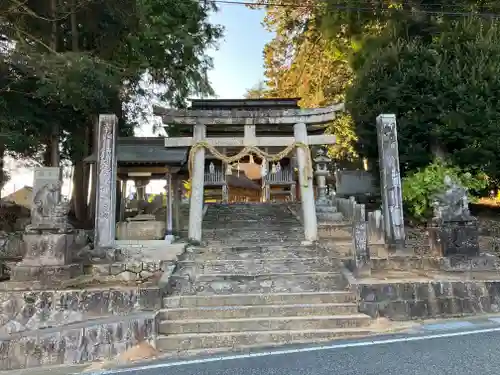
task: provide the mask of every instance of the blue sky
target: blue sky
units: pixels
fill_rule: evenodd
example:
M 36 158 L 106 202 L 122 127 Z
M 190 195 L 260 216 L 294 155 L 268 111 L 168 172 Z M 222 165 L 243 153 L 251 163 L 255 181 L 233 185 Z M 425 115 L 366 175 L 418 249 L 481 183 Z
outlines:
M 219 50 L 208 53 L 214 58 L 214 68 L 209 74 L 209 78 L 218 98 L 242 98 L 246 90 L 256 85 L 263 77 L 263 47 L 273 36 L 265 30 L 261 24 L 266 11 L 250 9 L 243 5 L 218 4 L 219 11 L 211 17 L 211 22 L 225 26 L 224 38 L 220 42 Z

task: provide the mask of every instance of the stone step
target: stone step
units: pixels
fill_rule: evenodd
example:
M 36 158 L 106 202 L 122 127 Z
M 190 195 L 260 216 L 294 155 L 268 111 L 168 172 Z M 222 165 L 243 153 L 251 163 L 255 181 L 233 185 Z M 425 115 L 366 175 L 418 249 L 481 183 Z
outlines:
M 343 216 L 342 213 L 338 212 L 324 213 L 326 212 L 321 212 L 316 214 L 319 221 L 330 222 L 340 222 L 343 220 Z
M 263 236 L 282 236 L 293 235 L 291 236 L 303 235 L 304 228 L 300 227 L 280 228 L 275 228 L 263 226 L 262 228 L 255 228 L 251 227 L 243 228 L 228 227 L 224 228 L 203 228 L 203 236 L 218 236 L 225 235 L 226 237 L 230 236 L 247 237 L 251 238 L 256 235 Z
M 293 316 L 326 316 L 335 315 L 358 314 L 358 307 L 356 303 L 330 303 L 328 304 L 302 304 L 280 305 L 265 305 L 243 306 L 225 306 L 186 308 L 174 308 L 160 311 L 160 319 L 165 320 L 209 319 L 255 318 L 258 317 L 281 317 L 281 318 Z
M 331 213 L 338 212 L 336 206 L 330 206 L 320 205 L 316 205 L 316 212 L 319 213 Z
M 222 251 L 243 251 L 250 250 L 254 251 L 275 250 L 277 251 L 282 250 L 313 250 L 318 247 L 314 244 L 308 244 L 306 245 L 302 244 L 303 241 L 298 242 L 297 240 L 290 240 L 288 241 L 281 241 L 277 242 L 269 241 L 269 243 L 245 243 L 228 245 L 220 246 L 214 246 L 209 244 L 207 247 L 209 249 L 219 249 Z
M 293 272 L 299 273 L 308 272 L 330 272 L 338 270 L 338 266 L 329 259 L 325 258 L 304 258 L 300 259 L 294 258 L 271 258 L 269 259 L 257 259 L 235 260 L 211 260 L 199 259 L 203 262 L 202 267 L 202 272 L 211 274 L 222 273 L 228 274 L 229 273 L 244 275 L 270 273 Z
M 241 228 L 245 228 L 252 227 L 250 228 L 271 227 L 282 228 L 283 226 L 290 227 L 302 227 L 299 221 L 295 219 L 291 220 L 287 219 L 280 219 L 279 223 L 276 222 L 276 219 L 269 220 L 259 219 L 241 219 L 229 218 L 226 220 L 216 219 L 210 220 L 204 219 L 203 224 L 208 224 L 219 225 L 219 227 L 228 227 L 232 226 Z
M 215 218 L 206 217 L 203 219 L 203 223 L 220 224 L 230 224 L 241 225 L 256 226 L 264 224 L 277 226 L 279 222 L 280 223 L 293 226 L 299 226 L 300 222 L 294 217 L 262 217 L 258 216 L 251 218 L 243 218 L 238 215 L 233 216 L 225 217 L 213 217 Z
M 250 209 L 246 209 L 236 210 L 237 209 L 229 210 L 209 210 L 205 213 L 204 217 L 227 217 L 232 216 L 237 217 L 242 219 L 245 218 L 267 217 L 293 217 L 293 216 L 290 210 L 286 209 L 260 210 Z
M 329 251 L 332 255 L 334 258 L 336 255 L 349 256 L 353 255 L 353 240 L 334 240 L 325 238 L 320 239 L 321 243 L 321 247 L 323 247 Z
M 237 230 L 260 230 L 264 228 L 268 228 L 272 230 L 285 230 L 289 228 L 301 228 L 303 227 L 301 223 L 297 221 L 290 221 L 278 218 L 271 220 L 258 220 L 258 222 L 252 221 L 235 221 L 231 219 L 227 220 L 204 220 L 202 224 L 203 229 L 220 229 L 227 228 Z
M 203 239 L 210 244 L 227 245 L 248 245 L 267 244 L 278 245 L 282 243 L 290 241 L 299 246 L 304 241 L 302 233 L 291 234 L 273 235 L 263 233 L 261 234 L 258 233 L 241 235 L 226 235 L 222 234 L 216 235 L 211 235 L 203 236 Z
M 257 259 L 293 259 L 297 260 L 311 258 L 324 255 L 324 250 L 318 249 L 302 249 L 297 246 L 290 248 L 278 248 L 280 247 L 262 248 L 253 247 L 247 248 L 229 247 L 224 250 L 219 248 L 214 248 L 205 252 L 197 254 L 197 259 L 201 259 L 207 261 L 213 260 L 228 261 L 237 261 Z
M 258 305 L 303 304 L 335 303 L 356 302 L 356 296 L 352 293 L 348 291 L 334 291 L 330 292 L 312 292 L 290 293 L 262 294 L 241 294 L 200 296 L 185 296 L 167 297 L 163 299 L 163 306 L 166 308 L 182 308 L 203 307 L 226 306 L 249 306 Z
M 352 314 L 350 315 L 305 316 L 252 317 L 248 318 L 218 319 L 167 320 L 161 321 L 159 327 L 159 333 L 167 335 L 174 334 L 201 333 L 230 332 L 292 330 L 298 327 L 305 330 L 324 329 L 352 328 L 370 325 L 371 319 L 368 315 L 362 314 Z
M 220 348 L 224 347 L 231 348 L 246 346 L 257 345 L 265 347 L 285 344 L 315 342 L 333 339 L 338 337 L 355 336 L 364 336 L 369 335 L 372 331 L 368 328 L 351 328 L 329 329 L 319 330 L 315 329 L 311 330 L 267 331 L 231 332 L 224 333 L 220 332 L 214 333 L 184 334 L 161 336 L 157 337 L 157 349 L 160 351 L 178 351 L 209 348 Z
M 243 238 L 236 236 L 228 236 L 225 238 L 208 238 L 209 245 L 214 246 L 238 246 L 247 245 L 251 246 L 260 245 L 265 245 L 274 246 L 282 244 L 288 244 L 298 246 L 300 246 L 304 240 L 303 239 L 303 234 L 298 234 L 292 235 L 272 236 L 268 235 L 256 235 L 252 238 L 247 237 Z
M 311 273 L 284 273 L 252 275 L 224 274 L 203 274 L 198 276 L 194 285 L 194 292 L 199 295 L 222 294 L 263 293 L 308 292 L 330 291 L 346 289 L 347 284 L 341 273 L 337 272 L 325 272 L 323 273 L 313 272 Z
M 321 238 L 327 238 L 331 240 L 344 241 L 352 241 L 352 224 L 342 223 L 327 223 L 323 224 L 318 225 L 318 236 Z

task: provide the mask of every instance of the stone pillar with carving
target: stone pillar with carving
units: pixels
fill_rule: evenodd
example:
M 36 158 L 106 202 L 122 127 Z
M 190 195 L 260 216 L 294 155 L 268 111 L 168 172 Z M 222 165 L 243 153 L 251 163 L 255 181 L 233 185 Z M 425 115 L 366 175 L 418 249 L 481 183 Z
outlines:
M 117 174 L 116 143 L 118 122 L 118 118 L 114 115 L 99 115 L 99 125 L 97 151 L 97 159 L 96 166 L 97 170 L 96 193 L 96 206 L 94 244 L 96 248 L 104 248 L 113 247 L 115 243 L 116 225 L 116 178 Z
M 386 245 L 395 250 L 402 250 L 405 245 L 405 234 L 403 213 L 402 194 L 397 133 L 396 118 L 394 114 L 381 114 L 376 119 L 378 143 L 381 190 L 383 210 Z
M 352 231 L 353 245 L 354 265 L 353 270 L 356 276 L 366 277 L 371 275 L 371 270 L 370 257 L 368 243 L 368 225 L 366 219 L 365 204 L 357 204 L 354 200 L 353 205 L 353 233 Z
M 312 176 L 312 171 L 308 170 L 308 159 L 312 156 L 307 154 L 308 151 L 301 147 L 297 147 L 296 151 L 299 174 L 299 180 L 301 192 L 301 203 L 303 215 L 303 220 L 305 239 L 308 241 L 316 241 L 318 238 L 318 233 L 315 203 Z M 308 143 L 307 128 L 305 123 L 298 123 L 294 125 L 294 131 L 295 141 L 307 145 Z
M 198 148 L 194 155 L 192 174 L 190 177 L 191 181 L 191 190 L 189 216 L 188 239 L 197 243 L 201 242 L 202 236 L 203 204 L 204 206 L 204 181 L 205 159 L 205 148 Z M 206 128 L 204 124 L 195 124 L 193 132 L 193 140 L 198 143 L 206 138 Z

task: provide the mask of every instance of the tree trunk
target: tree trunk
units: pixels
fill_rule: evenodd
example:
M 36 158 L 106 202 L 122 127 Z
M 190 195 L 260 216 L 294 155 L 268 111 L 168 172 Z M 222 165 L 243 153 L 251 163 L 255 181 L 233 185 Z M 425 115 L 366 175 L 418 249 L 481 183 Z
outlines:
M 50 141 L 48 147 L 50 150 L 50 166 L 55 167 L 59 167 L 60 163 L 60 153 L 59 149 L 60 131 L 59 124 L 54 124 L 52 130 Z M 58 43 L 58 32 L 57 9 L 57 0 L 50 0 L 50 10 L 52 22 L 51 38 L 50 43 L 50 47 L 53 51 L 57 51 Z
M 88 173 L 86 173 L 87 166 L 83 160 L 89 154 L 89 145 L 88 138 L 89 124 L 87 123 L 73 135 L 77 140 L 81 140 L 83 143 L 83 147 L 81 148 L 81 152 L 75 154 L 73 162 L 74 169 L 73 178 L 73 192 L 72 197 L 74 213 L 77 221 L 83 224 L 88 221 L 87 212 Z M 71 7 L 70 21 L 71 27 L 71 48 L 73 52 L 79 52 L 79 36 L 75 0 L 71 0 Z
M 97 175 L 96 163 L 94 163 L 92 167 L 92 177 L 91 175 L 92 180 L 91 184 L 88 215 L 89 215 L 89 219 L 92 223 L 95 219 L 96 199 Z M 95 115 L 92 120 L 92 130 L 89 139 L 91 142 L 91 153 L 97 153 L 98 131 L 98 119 Z
M 4 160 L 6 148 L 4 142 L 0 142 L 0 200 L 2 197 L 2 190 L 7 181 L 8 180 L 3 178 L 6 177 L 6 175 L 4 171 Z

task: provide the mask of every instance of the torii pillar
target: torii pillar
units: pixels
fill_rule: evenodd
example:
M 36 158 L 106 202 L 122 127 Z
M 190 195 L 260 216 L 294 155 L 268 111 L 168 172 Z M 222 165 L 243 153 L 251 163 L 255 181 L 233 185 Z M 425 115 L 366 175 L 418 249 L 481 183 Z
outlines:
M 312 170 L 307 169 L 312 165 L 307 161 L 313 156 L 305 154 L 309 151 L 298 146 L 296 151 L 299 175 L 299 181 L 301 192 L 301 202 L 303 217 L 304 233 L 306 241 L 316 241 L 318 237 L 317 221 L 312 176 Z M 305 123 L 298 123 L 294 125 L 294 131 L 295 141 L 307 145 L 308 143 L 307 128 Z
M 203 204 L 204 206 L 204 179 L 205 157 L 205 149 L 201 147 L 195 151 L 193 162 L 193 167 L 191 173 L 191 189 L 189 214 L 188 239 L 195 242 L 200 242 L 202 238 Z M 204 140 L 206 135 L 206 128 L 204 124 L 200 123 L 194 125 L 193 134 L 193 139 L 194 143 Z

